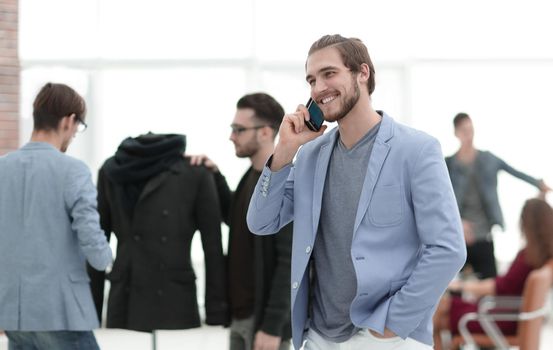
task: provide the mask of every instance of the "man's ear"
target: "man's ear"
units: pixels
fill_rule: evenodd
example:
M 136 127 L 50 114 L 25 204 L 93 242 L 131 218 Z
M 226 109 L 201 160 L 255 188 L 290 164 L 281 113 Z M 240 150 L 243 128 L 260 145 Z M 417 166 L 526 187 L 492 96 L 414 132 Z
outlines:
M 361 80 L 361 82 L 366 82 L 369 80 L 370 76 L 370 71 L 369 67 L 366 63 L 362 63 L 360 66 L 359 77 Z
M 271 127 L 267 126 L 260 130 L 262 133 L 263 137 L 271 141 L 273 140 L 274 132 L 274 131 Z
M 73 112 L 72 114 L 62 117 L 62 118 L 59 125 L 62 131 L 63 130 L 68 130 L 74 121 L 76 115 Z

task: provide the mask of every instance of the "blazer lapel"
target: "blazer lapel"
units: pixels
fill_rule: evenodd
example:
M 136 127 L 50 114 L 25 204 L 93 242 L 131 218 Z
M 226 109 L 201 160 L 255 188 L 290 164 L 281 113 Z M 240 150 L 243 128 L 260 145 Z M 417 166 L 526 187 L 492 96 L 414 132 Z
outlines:
M 329 163 L 334 143 L 336 142 L 336 131 L 335 129 L 331 135 L 329 132 L 329 138 L 327 143 L 321 146 L 316 165 L 314 176 L 312 209 L 313 227 L 313 234 L 315 235 L 317 231 L 321 212 L 322 200 L 323 191 Z
M 354 229 L 354 237 L 367 210 L 371 200 L 378 177 L 390 150 L 390 146 L 387 142 L 393 135 L 393 120 L 385 114 L 383 113 L 380 129 L 379 130 L 374 143 L 361 193 L 355 220 Z

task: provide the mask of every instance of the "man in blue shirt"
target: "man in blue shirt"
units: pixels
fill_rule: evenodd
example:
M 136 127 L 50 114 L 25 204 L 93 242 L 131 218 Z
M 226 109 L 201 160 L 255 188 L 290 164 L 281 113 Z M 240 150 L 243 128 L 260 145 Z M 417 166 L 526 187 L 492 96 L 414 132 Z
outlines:
M 34 128 L 30 142 L 19 149 L 0 158 L 0 329 L 4 329 L 9 339 L 9 350 L 76 349 L 99 349 L 92 330 L 99 326 L 91 294 L 85 261 L 96 269 L 103 270 L 112 262 L 112 253 L 104 234 L 99 225 L 99 216 L 96 209 L 96 191 L 91 179 L 90 171 L 83 162 L 64 154 L 77 132 L 85 130 L 85 101 L 71 88 L 62 84 L 47 83 L 39 92 L 33 104 Z

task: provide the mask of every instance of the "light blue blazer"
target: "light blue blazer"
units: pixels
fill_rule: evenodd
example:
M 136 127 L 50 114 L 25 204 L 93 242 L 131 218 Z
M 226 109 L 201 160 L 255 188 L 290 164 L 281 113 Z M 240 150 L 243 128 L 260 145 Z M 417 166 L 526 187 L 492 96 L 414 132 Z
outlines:
M 383 333 L 385 326 L 404 339 L 408 337 L 427 344 L 432 344 L 432 316 L 442 294 L 451 280 L 463 265 L 466 258 L 466 252 L 459 213 L 440 146 L 437 140 L 424 133 L 397 123 L 384 113 L 374 145 L 360 197 L 354 227 L 351 254 L 357 279 L 357 292 L 350 308 L 350 317 L 355 326 Z M 294 220 L 291 284 L 292 325 L 294 347 L 300 348 L 307 323 L 309 300 L 309 262 L 318 229 L 325 178 L 331 153 L 338 136 L 336 128 L 300 148 L 294 164 L 273 173 L 265 166 L 249 206 L 247 220 L 250 230 L 257 234 L 272 234 L 289 222 Z
M 31 142 L 18 150 L 0 158 L 0 329 L 24 331 L 88 330 L 98 327 L 98 320 L 91 294 L 85 261 L 89 262 L 94 268 L 104 270 L 112 260 L 112 253 L 104 234 L 99 225 L 99 216 L 96 209 L 96 190 L 91 180 L 90 171 L 83 162 L 65 155 L 48 143 Z

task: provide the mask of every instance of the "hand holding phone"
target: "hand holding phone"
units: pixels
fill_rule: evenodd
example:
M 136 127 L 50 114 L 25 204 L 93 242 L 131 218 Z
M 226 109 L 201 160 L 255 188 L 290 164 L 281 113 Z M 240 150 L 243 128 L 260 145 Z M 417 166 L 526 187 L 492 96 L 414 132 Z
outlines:
M 324 121 L 324 117 L 323 113 L 314 100 L 311 98 L 307 101 L 306 107 L 308 110 L 310 119 L 305 121 L 306 126 L 311 130 L 315 132 L 319 131 Z
M 272 162 L 269 166 L 272 171 L 277 171 L 281 169 L 286 165 L 292 162 L 299 148 L 306 143 L 311 141 L 323 134 L 327 126 L 323 124 L 324 120 L 322 111 L 311 98 L 305 106 L 299 105 L 295 112 L 285 115 L 279 129 L 279 140 L 274 150 Z M 307 121 L 306 111 L 310 117 Z

